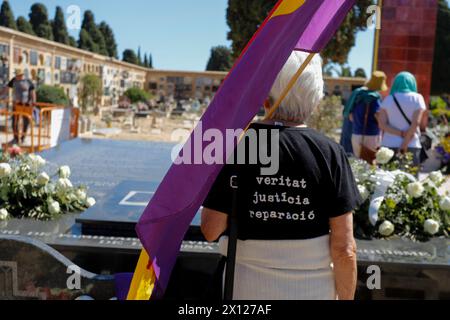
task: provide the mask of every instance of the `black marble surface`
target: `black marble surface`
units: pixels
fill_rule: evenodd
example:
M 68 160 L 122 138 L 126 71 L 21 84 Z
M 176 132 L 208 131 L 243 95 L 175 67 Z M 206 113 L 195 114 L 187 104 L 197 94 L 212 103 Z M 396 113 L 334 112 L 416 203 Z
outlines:
M 126 180 L 122 182 L 112 190 L 109 196 L 98 201 L 96 205 L 89 209 L 79 216 L 75 221 L 81 225 L 82 234 L 87 235 L 105 235 L 131 237 L 136 236 L 135 228 L 136 224 L 158 187 L 159 182 L 131 181 Z M 193 235 L 199 233 L 200 219 L 198 214 L 192 222 L 190 231 L 186 237 L 192 239 Z
M 49 163 L 46 169 L 51 172 L 55 172 L 61 164 L 70 166 L 72 173 L 71 179 L 74 184 L 88 186 L 89 196 L 96 198 L 97 204 L 85 212 L 75 221 L 81 225 L 80 231 L 85 235 L 109 235 L 129 237 L 136 235 L 134 229 L 136 224 L 148 203 L 171 164 L 170 156 L 174 144 L 153 142 L 100 140 L 76 139 L 65 143 L 53 149 L 43 152 L 42 155 Z M 193 228 L 193 237 L 198 238 L 198 227 L 200 223 L 200 218 L 198 214 L 192 222 Z
M 101 201 L 109 197 L 111 193 L 121 182 L 128 180 L 161 182 L 171 163 L 170 155 L 173 145 L 167 143 L 132 141 L 120 141 L 97 139 L 76 139 L 64 143 L 52 149 L 42 152 L 42 155 L 49 163 L 46 169 L 53 173 L 62 165 L 70 165 L 72 173 L 71 180 L 74 184 L 81 184 L 89 187 L 89 195 L 95 197 L 97 201 Z

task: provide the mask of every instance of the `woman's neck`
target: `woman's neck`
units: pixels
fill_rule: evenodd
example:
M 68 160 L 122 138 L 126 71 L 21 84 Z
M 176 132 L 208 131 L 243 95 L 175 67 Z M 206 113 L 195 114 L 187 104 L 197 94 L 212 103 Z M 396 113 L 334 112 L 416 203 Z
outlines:
M 279 126 L 292 127 L 306 128 L 307 126 L 306 124 L 298 122 L 294 122 L 281 120 L 273 119 L 269 120 L 265 119 L 261 121 L 260 122 L 260 123 L 265 124 L 275 125 Z

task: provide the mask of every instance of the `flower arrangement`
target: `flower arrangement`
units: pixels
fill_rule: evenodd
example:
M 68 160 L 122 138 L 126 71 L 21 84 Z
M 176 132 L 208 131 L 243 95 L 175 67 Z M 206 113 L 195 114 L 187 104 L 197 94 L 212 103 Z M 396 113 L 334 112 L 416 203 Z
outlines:
M 450 174 L 450 133 L 447 133 L 441 140 L 440 144 L 435 148 L 436 151 L 438 155 L 441 159 L 442 164 L 445 171 Z
M 353 159 L 351 163 L 360 194 L 364 202 L 355 213 L 355 233 L 358 238 L 366 239 L 377 238 L 386 238 L 397 236 L 419 241 L 426 241 L 432 237 L 441 236 L 449 237 L 450 229 L 450 198 L 448 194 L 440 196 L 438 189 L 445 181 L 443 174 L 439 171 L 431 173 L 424 181 L 418 181 L 413 175 L 417 170 L 407 164 L 410 156 L 406 156 L 402 159 L 395 159 L 393 151 L 382 147 L 376 156 L 380 167 L 372 166 L 362 161 Z
M 11 148 L 8 152 L 0 155 L 0 221 L 12 218 L 30 218 L 40 220 L 50 220 L 55 219 L 66 213 L 83 211 L 95 204 L 95 199 L 87 196 L 87 191 L 86 187 L 82 186 L 75 187 L 69 179 L 71 174 L 69 166 L 62 166 L 52 177 L 43 170 L 47 161 L 40 156 L 32 154 L 22 154 L 18 148 Z

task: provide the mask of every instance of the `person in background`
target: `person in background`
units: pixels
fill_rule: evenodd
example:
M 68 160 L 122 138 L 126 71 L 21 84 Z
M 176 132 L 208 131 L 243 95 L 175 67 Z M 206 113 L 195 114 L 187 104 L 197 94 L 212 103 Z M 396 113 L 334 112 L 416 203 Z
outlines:
M 343 148 L 333 141 L 305 125 L 311 114 L 323 98 L 322 62 L 319 56 L 315 56 L 275 113 L 272 119 L 252 124 L 249 128 L 257 135 L 262 134 L 256 141 L 267 141 L 267 130 L 278 135 L 276 140 L 279 146 L 278 171 L 270 176 L 261 176 L 262 161 L 256 164 L 225 165 L 203 205 L 201 229 L 207 241 L 214 241 L 220 238 L 219 245 L 221 253 L 226 256 L 228 239 L 225 235 L 228 228 L 228 216 L 232 211 L 233 193 L 237 198 L 237 220 L 238 234 L 234 294 L 234 300 L 335 300 L 354 300 L 357 279 L 356 258 L 356 245 L 353 235 L 353 210 L 361 204 L 361 198 L 350 165 Z M 265 111 L 269 111 L 274 102 L 278 100 L 294 74 L 304 62 L 308 54 L 296 51 L 292 53 L 273 85 Z M 272 142 L 268 141 L 266 150 L 271 150 Z M 245 145 L 247 156 L 251 146 Z M 234 192 L 235 181 L 238 189 Z M 246 138 L 240 142 L 245 143 Z
M 12 79 L 10 81 L 7 86 L 2 90 L 1 95 L 7 94 L 9 88 L 13 90 L 13 105 L 20 104 L 30 106 L 31 109 L 36 102 L 36 96 L 35 87 L 32 81 L 25 78 L 24 73 L 22 69 L 16 69 L 16 76 Z M 13 117 L 13 123 L 14 139 L 8 144 L 13 145 L 24 142 L 26 133 L 28 129 L 29 125 L 29 119 L 23 116 L 23 129 L 21 138 L 18 136 L 19 132 L 15 117 Z
M 348 155 L 355 155 L 353 148 L 352 142 L 353 128 L 353 124 L 350 119 L 350 115 L 352 112 L 358 97 L 360 93 L 371 92 L 386 91 L 388 88 L 386 82 L 386 76 L 384 72 L 380 71 L 375 71 L 373 74 L 371 79 L 362 87 L 355 89 L 346 104 L 344 109 L 343 116 L 344 117 L 340 143 Z M 379 81 L 383 78 L 385 79 L 380 84 Z
M 368 148 L 375 151 L 379 148 L 381 141 L 380 129 L 377 120 L 375 116 L 380 108 L 382 98 L 379 92 L 387 90 L 386 75 L 380 71 L 375 71 L 370 80 L 366 85 L 366 87 L 358 91 L 358 93 L 354 98 L 354 100 L 349 118 L 352 123 L 352 146 L 354 155 L 359 159 L 361 156 L 361 146 L 363 145 Z
M 413 154 L 414 165 L 419 166 L 422 147 L 420 140 L 420 124 L 427 108 L 425 102 L 424 97 L 418 93 L 417 84 L 414 75 L 408 72 L 401 72 L 396 76 L 389 96 L 386 97 L 382 103 L 381 109 L 377 115 L 380 128 L 385 132 L 382 141 L 382 146 L 392 149 L 398 153 L 404 153 L 409 152 Z

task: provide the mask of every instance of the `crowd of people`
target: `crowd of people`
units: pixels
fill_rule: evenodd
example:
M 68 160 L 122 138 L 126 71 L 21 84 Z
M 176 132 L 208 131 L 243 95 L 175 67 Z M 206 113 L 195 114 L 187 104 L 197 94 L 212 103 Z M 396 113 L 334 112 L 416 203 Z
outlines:
M 427 109 L 423 96 L 418 93 L 417 83 L 414 75 L 406 71 L 398 74 L 395 79 L 388 95 L 383 99 L 381 93 L 388 90 L 386 75 L 381 71 L 376 71 L 364 87 L 355 90 L 344 108 L 344 121 L 341 138 L 341 144 L 349 155 L 372 162 L 376 152 L 380 147 L 387 147 L 399 154 L 412 153 L 414 165 L 418 166 L 424 159 L 423 147 L 420 140 L 421 134 L 420 125 Z

